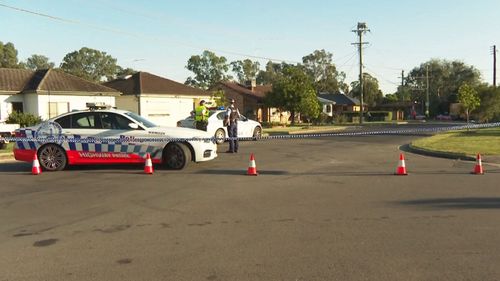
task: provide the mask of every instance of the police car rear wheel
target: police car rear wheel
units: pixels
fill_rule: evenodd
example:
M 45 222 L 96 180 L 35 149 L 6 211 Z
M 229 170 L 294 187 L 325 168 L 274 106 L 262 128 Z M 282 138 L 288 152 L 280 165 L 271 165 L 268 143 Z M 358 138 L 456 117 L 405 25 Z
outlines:
M 224 143 L 225 139 L 225 131 L 222 129 L 218 129 L 215 134 L 216 143 L 219 144 L 220 144 Z
M 67 159 L 66 154 L 63 148 L 57 145 L 53 144 L 47 144 L 39 149 L 38 154 L 40 165 L 44 170 L 49 171 L 58 171 L 62 170 L 66 167 L 67 163 Z
M 180 143 L 172 143 L 168 144 L 164 151 L 164 162 L 168 168 L 178 170 L 182 169 L 187 166 L 191 159 L 191 152 L 188 147 L 184 144 Z

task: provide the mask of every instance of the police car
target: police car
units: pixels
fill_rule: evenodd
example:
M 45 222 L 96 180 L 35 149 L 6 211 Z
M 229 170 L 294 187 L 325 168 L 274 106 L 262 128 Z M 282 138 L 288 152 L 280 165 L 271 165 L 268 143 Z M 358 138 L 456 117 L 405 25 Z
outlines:
M 219 144 L 223 143 L 228 135 L 227 128 L 223 124 L 226 112 L 226 111 L 221 108 L 221 109 L 210 110 L 210 115 L 208 119 L 207 132 L 216 139 L 216 143 Z M 257 139 L 262 136 L 262 126 L 259 122 L 249 119 L 242 115 L 238 121 L 238 138 Z M 195 128 L 195 120 L 193 114 L 191 116 L 177 122 L 177 127 Z
M 86 164 L 144 163 L 146 154 L 149 153 L 153 163 L 163 164 L 172 169 L 183 169 L 190 161 L 199 162 L 208 161 L 217 157 L 217 146 L 212 136 L 204 131 L 185 128 L 169 127 L 159 127 L 150 121 L 132 112 L 88 104 L 89 109 L 62 114 L 39 125 L 16 130 L 15 133 L 17 138 L 14 147 L 14 155 L 16 160 L 31 162 L 36 152 L 41 166 L 44 170 L 53 171 L 63 170 L 67 165 Z

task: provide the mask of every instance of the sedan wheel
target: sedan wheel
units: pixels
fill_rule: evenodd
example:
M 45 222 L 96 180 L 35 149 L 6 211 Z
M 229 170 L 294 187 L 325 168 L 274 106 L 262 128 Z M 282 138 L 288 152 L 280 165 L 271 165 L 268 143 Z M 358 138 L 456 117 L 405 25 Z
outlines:
M 260 127 L 255 127 L 253 135 L 254 140 L 256 140 L 262 137 L 262 128 Z
M 40 165 L 44 170 L 51 171 L 58 171 L 62 170 L 66 167 L 67 163 L 67 159 L 66 154 L 63 148 L 57 145 L 53 144 L 47 144 L 39 149 L 38 154 Z
M 187 166 L 191 159 L 191 152 L 188 147 L 184 144 L 180 143 L 169 143 L 164 150 L 164 162 L 167 167 L 176 170 L 180 170 Z
M 225 131 L 222 129 L 218 129 L 215 133 L 215 140 L 217 144 L 220 144 L 224 143 L 225 139 Z

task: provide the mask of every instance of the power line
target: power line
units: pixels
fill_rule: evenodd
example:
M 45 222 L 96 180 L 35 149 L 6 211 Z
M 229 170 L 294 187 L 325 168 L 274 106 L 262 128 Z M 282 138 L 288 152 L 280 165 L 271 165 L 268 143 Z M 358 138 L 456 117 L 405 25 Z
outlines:
M 119 29 L 115 29 L 104 27 L 75 20 L 53 16 L 51 15 L 16 7 L 7 5 L 0 3 L 0 7 L 2 7 L 29 14 L 47 18 L 53 20 L 71 24 L 80 25 L 103 31 L 115 33 L 123 35 L 127 35 L 136 38 L 147 38 L 151 39 L 158 40 L 158 38 L 147 36 L 141 34 L 133 33 L 125 31 Z M 228 51 L 220 49 L 206 48 L 181 42 L 168 41 L 170 43 L 175 44 L 196 49 L 204 50 L 242 57 L 272 61 L 277 62 L 281 62 L 295 64 L 300 64 L 301 62 L 290 60 L 279 59 L 268 57 L 259 56 L 251 55 L 243 53 Z

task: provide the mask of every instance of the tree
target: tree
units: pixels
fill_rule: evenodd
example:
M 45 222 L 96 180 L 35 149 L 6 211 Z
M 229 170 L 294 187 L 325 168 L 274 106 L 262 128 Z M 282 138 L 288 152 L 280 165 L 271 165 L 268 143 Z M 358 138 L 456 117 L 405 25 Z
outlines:
M 272 84 L 282 75 L 283 75 L 283 70 L 288 67 L 289 67 L 293 66 L 284 62 L 280 63 L 273 63 L 272 61 L 268 61 L 265 70 L 260 70 L 258 74 L 257 75 L 257 84 L 261 85 Z
M 18 57 L 17 59 L 18 52 L 13 43 L 7 42 L 9 43 L 3 44 L 0 40 L 0 67 L 3 68 L 23 68 L 21 67 L 23 66 L 18 64 Z
M 482 85 L 477 89 L 481 102 L 481 103 L 477 110 L 477 114 L 478 114 L 481 121 L 487 122 L 492 121 L 496 122 L 500 121 L 500 88 L 495 88 L 492 86 Z
M 131 68 L 127 68 L 123 69 L 122 67 L 118 66 L 118 69 L 116 75 L 118 77 L 123 76 L 132 75 L 136 73 L 137 73 L 137 71 Z
M 258 62 L 254 62 L 249 59 L 242 60 L 244 61 L 239 60 L 237 61 L 231 62 L 232 71 L 235 73 L 239 83 L 243 84 L 248 81 L 250 81 L 254 79 L 256 79 L 258 73 L 260 69 L 260 63 Z
M 324 49 L 320 50 L 316 50 L 312 53 L 302 58 L 303 64 L 306 70 L 306 72 L 311 78 L 314 82 L 314 85 L 317 92 L 329 92 L 333 93 L 339 91 L 340 88 L 345 88 L 344 84 L 345 74 L 341 73 L 339 74 L 333 62 L 333 54 L 325 51 Z
M 291 119 L 292 124 L 295 124 L 295 113 L 299 112 L 311 118 L 317 118 L 320 113 L 320 107 L 313 84 L 310 78 L 300 66 L 290 66 L 283 69 L 283 74 L 279 76 L 273 85 L 272 89 L 273 90 L 266 95 L 265 102 L 268 106 L 291 112 L 292 120 Z
M 367 73 L 363 73 L 364 90 L 363 97 L 364 104 L 370 106 L 374 106 L 382 102 L 383 98 L 383 94 L 379 87 L 378 80 Z M 350 84 L 352 89 L 350 93 L 352 97 L 360 98 L 360 92 L 359 81 L 355 81 Z
M 184 84 L 192 86 L 202 89 L 208 89 L 212 87 L 217 83 L 221 81 L 225 81 L 233 78 L 227 74 L 229 67 L 227 63 L 227 59 L 223 56 L 220 57 L 210 51 L 206 50 L 200 55 L 195 55 L 191 56 L 186 67 L 186 68 L 191 71 L 196 75 L 193 77 L 189 76 Z
M 471 86 L 466 83 L 463 83 L 460 87 L 458 91 L 458 100 L 463 106 L 465 110 L 467 121 L 468 124 L 469 122 L 469 114 L 475 109 L 480 106 L 480 99 L 479 99 L 477 91 L 471 87 Z
M 103 52 L 90 48 L 84 47 L 79 50 L 67 54 L 63 59 L 60 68 L 64 71 L 71 74 L 93 82 L 100 83 L 105 77 L 108 81 L 115 78 L 120 68 L 117 64 L 117 60 L 105 52 Z
M 457 103 L 457 94 L 459 86 L 466 83 L 474 87 L 480 85 L 480 72 L 472 66 L 467 65 L 460 61 L 452 61 L 433 59 L 420 65 L 412 70 L 407 77 L 407 84 L 410 89 L 411 101 L 419 101 L 423 103 L 427 102 L 427 68 L 429 76 L 429 99 L 430 103 L 429 108 L 432 116 L 441 113 L 449 112 L 450 103 Z
M 26 68 L 32 70 L 45 69 L 54 68 L 55 64 L 53 62 L 49 62 L 49 58 L 45 56 L 41 55 L 34 54 L 29 58 L 27 59 L 26 64 Z

